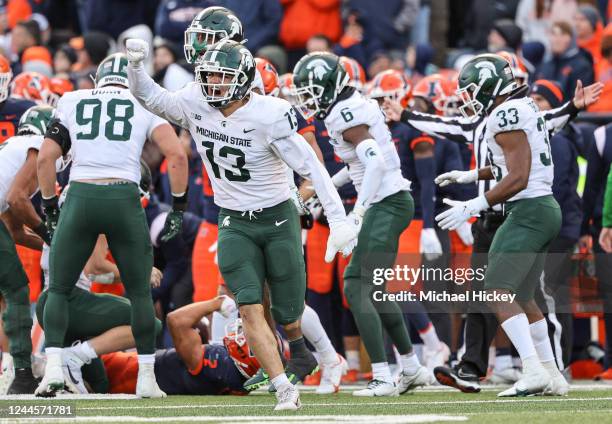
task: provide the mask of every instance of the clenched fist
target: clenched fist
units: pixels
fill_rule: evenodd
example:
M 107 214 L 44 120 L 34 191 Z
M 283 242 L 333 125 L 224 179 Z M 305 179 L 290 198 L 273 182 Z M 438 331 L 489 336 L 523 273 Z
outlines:
M 139 39 L 128 39 L 126 42 L 126 51 L 128 60 L 132 65 L 137 66 L 145 59 L 148 57 L 149 51 L 149 46 L 147 42 L 143 40 Z

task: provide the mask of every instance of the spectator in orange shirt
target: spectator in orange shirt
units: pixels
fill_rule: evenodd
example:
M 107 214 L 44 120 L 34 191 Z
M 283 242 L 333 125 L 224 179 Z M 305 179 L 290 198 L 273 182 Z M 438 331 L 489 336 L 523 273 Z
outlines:
M 342 24 L 340 10 L 340 0 L 279 0 L 284 9 L 284 15 L 281 22 L 279 37 L 280 41 L 289 52 L 290 58 L 294 58 L 298 59 L 304 54 L 304 50 L 307 42 L 313 35 L 322 34 L 329 38 L 334 43 L 338 42 L 342 34 Z
M 601 43 L 603 28 L 600 15 L 596 8 L 590 5 L 583 5 L 578 8 L 574 18 L 574 25 L 576 36 L 578 46 L 590 53 L 593 59 L 595 70 L 601 58 Z
M 612 23 L 607 25 L 603 33 L 601 44 L 601 53 L 602 57 L 599 63 L 596 67 L 596 71 L 595 75 L 596 81 L 602 82 L 604 86 L 602 93 L 598 101 L 587 109 L 591 112 L 608 112 L 612 111 Z

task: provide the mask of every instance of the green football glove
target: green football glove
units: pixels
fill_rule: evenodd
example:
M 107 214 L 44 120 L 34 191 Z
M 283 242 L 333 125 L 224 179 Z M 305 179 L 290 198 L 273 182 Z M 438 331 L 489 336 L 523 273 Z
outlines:
M 183 219 L 183 211 L 172 209 L 168 214 L 162 231 L 161 242 L 167 242 L 175 237 L 180 233 L 182 225 Z
M 43 198 L 42 200 L 43 212 L 45 216 L 44 224 L 47 230 L 48 235 L 49 245 L 52 239 L 58 223 L 59 217 L 60 212 L 58 204 L 58 196 L 53 196 L 52 198 L 48 199 Z

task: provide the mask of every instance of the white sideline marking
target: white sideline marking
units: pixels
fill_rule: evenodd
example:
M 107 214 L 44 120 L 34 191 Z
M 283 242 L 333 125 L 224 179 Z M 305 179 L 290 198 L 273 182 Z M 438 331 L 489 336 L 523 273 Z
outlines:
M 612 401 L 612 397 L 594 398 L 574 398 L 552 397 L 550 398 L 524 398 L 481 400 L 434 401 L 427 401 L 423 400 L 419 401 L 399 402 L 348 402 L 312 403 L 308 402 L 303 405 L 307 407 L 314 406 L 373 406 L 396 405 L 416 406 L 431 405 L 479 404 L 512 403 L 525 403 L 558 402 L 575 401 L 579 402 L 592 401 Z M 178 409 L 191 408 L 195 409 L 220 408 L 234 408 L 241 407 L 245 408 L 262 407 L 273 407 L 273 402 L 268 403 L 252 404 L 219 404 L 197 405 L 188 404 L 176 405 L 169 405 L 113 406 L 79 407 L 80 410 L 94 410 L 98 411 L 111 410 L 166 409 Z
M 158 422 L 217 422 L 221 421 L 225 424 L 259 424 L 263 422 L 292 423 L 300 423 L 307 422 L 313 424 L 327 424 L 346 423 L 369 424 L 373 422 L 380 424 L 406 424 L 457 421 L 467 421 L 467 416 L 459 416 L 428 414 L 419 414 L 417 415 L 389 415 L 385 416 L 375 415 L 357 415 L 345 416 L 323 415 L 283 416 L 236 416 L 214 417 L 190 416 L 166 417 L 107 416 L 86 416 L 54 418 L 44 417 L 37 418 L 17 419 L 12 422 L 52 422 L 56 423 L 71 422 Z
M 49 398 L 41 397 L 37 397 L 33 394 L 21 395 L 8 395 L 0 396 L 0 400 L 34 400 L 43 402 L 46 401 L 55 401 L 78 400 L 127 400 L 138 399 L 135 395 L 129 394 L 74 394 L 66 393 L 64 394 L 57 394 L 56 397 Z

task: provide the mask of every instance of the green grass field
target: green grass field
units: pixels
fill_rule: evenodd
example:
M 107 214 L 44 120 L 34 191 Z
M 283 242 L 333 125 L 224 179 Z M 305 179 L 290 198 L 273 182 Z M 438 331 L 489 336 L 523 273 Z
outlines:
M 61 397 L 56 400 L 42 400 L 8 399 L 0 400 L 1 415 L 0 422 L 84 422 L 88 423 L 173 422 L 240 423 L 258 423 L 262 422 L 311 424 L 318 423 L 364 423 L 375 424 L 466 421 L 472 423 L 505 423 L 512 422 L 521 424 L 542 423 L 612 423 L 612 385 L 581 386 L 565 397 L 535 397 L 512 399 L 499 399 L 495 396 L 498 390 L 485 390 L 479 394 L 472 395 L 436 388 L 420 390 L 412 394 L 394 398 L 353 398 L 348 391 L 332 396 L 320 396 L 304 391 L 302 395 L 303 408 L 298 413 L 273 413 L 275 398 L 263 392 L 244 397 L 222 396 L 174 396 L 161 400 L 137 400 L 124 397 L 98 396 L 92 399 Z M 7 409 L 9 405 L 57 404 L 59 402 L 72 405 L 76 412 L 76 418 L 51 418 L 25 419 L 7 418 Z

